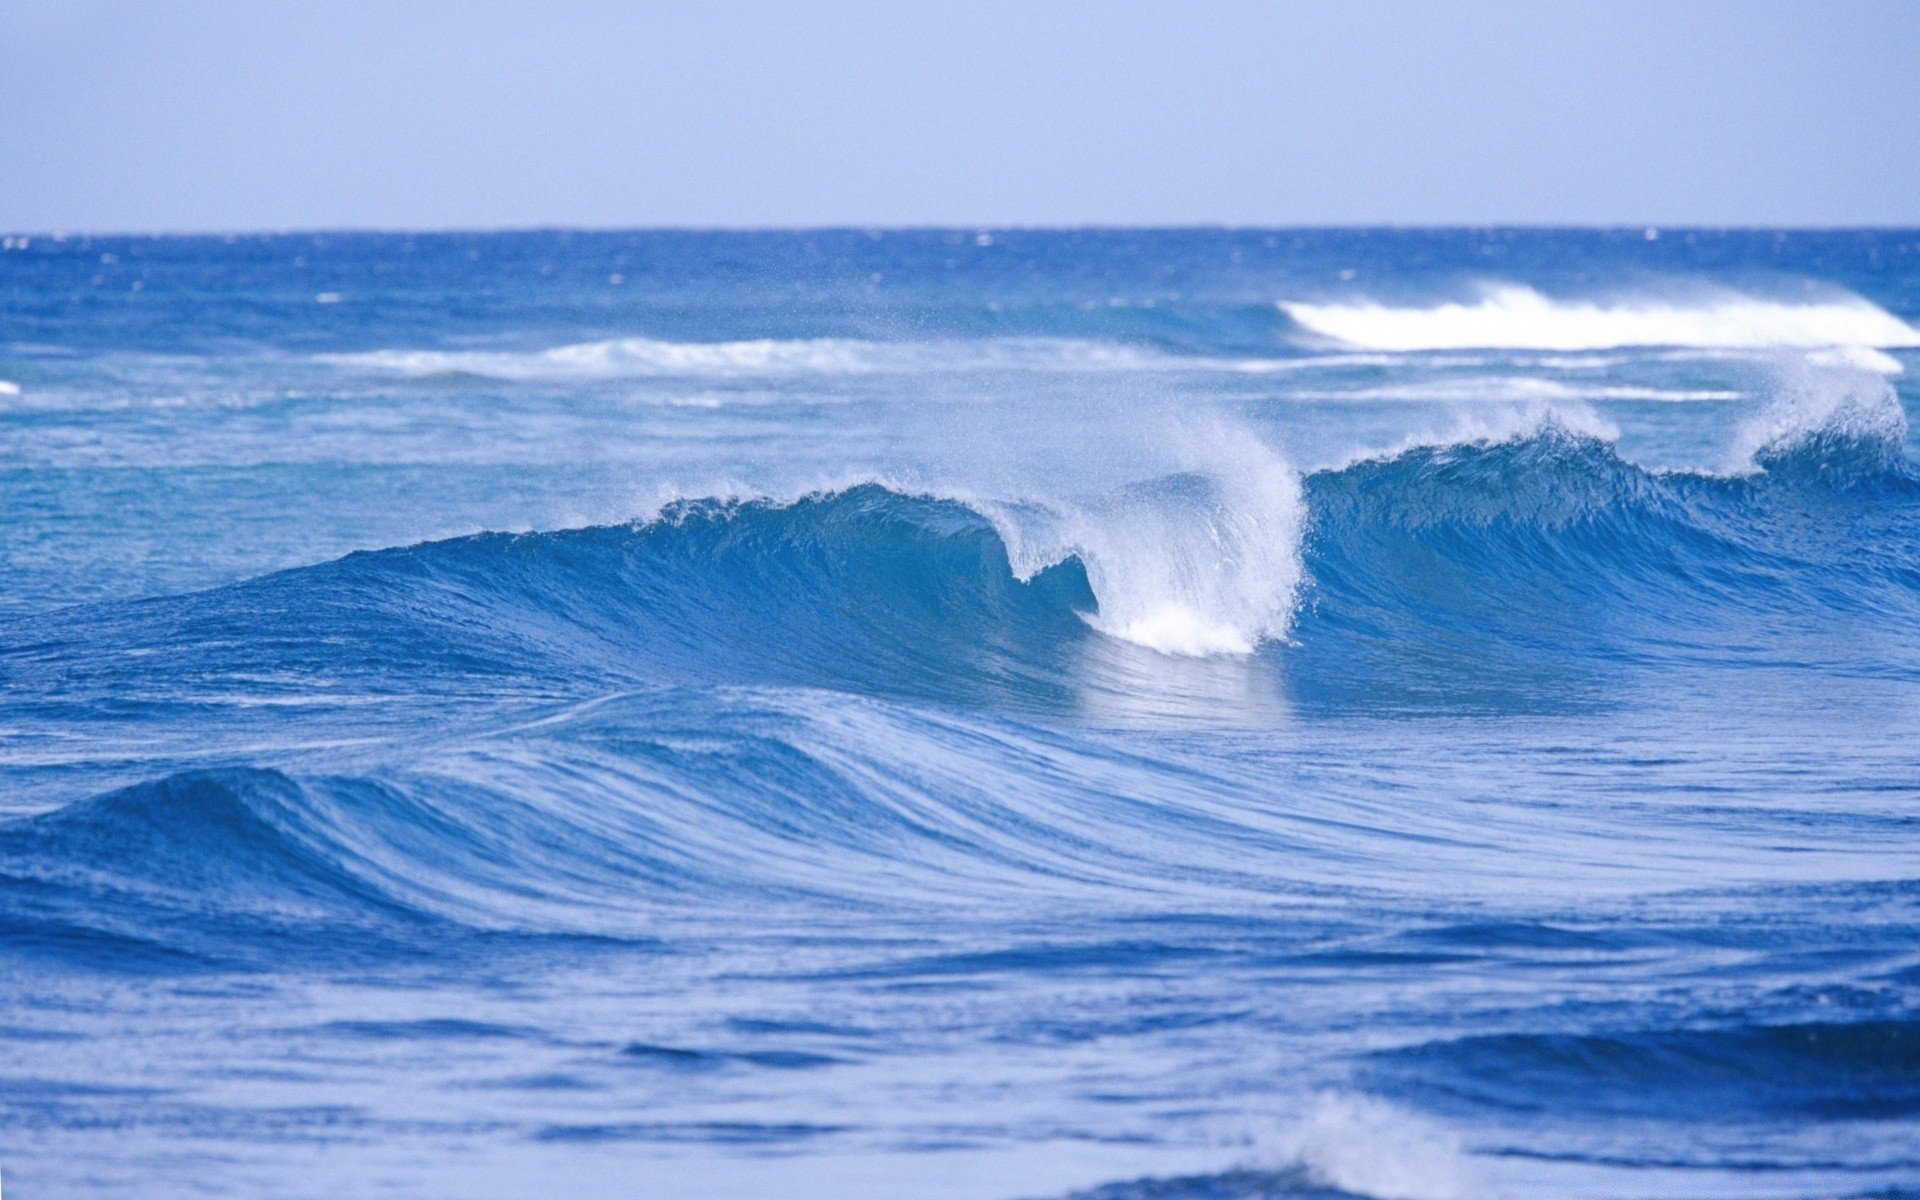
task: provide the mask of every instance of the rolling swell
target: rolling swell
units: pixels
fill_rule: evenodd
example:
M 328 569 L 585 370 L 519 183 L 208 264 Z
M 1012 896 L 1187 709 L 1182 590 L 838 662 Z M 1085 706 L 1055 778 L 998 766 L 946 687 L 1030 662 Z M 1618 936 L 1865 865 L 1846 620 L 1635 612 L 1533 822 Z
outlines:
M 961 702 L 990 687 L 1003 701 L 1033 690 L 1043 697 L 1058 678 L 1050 648 L 1093 635 L 1075 615 L 1094 603 L 1076 563 L 1018 582 L 989 523 L 961 505 L 864 487 L 786 504 L 701 501 L 676 505 L 654 523 L 524 535 L 490 534 L 369 553 L 186 597 L 69 610 L 16 623 L 1 660 L 14 682 L 39 682 L 43 696 L 86 698 L 110 710 L 133 703 L 216 704 L 241 679 L 257 701 L 260 696 L 576 695 L 628 686 L 794 684 Z
M 1084 659 L 1128 650 L 1087 624 L 1102 602 L 1072 555 L 1020 582 L 995 522 L 961 503 L 863 486 L 791 502 L 681 502 L 647 525 L 470 537 L 364 554 L 187 597 L 77 608 L 13 622 L 0 649 L 18 716 L 88 705 L 90 715 L 152 716 L 152 706 L 220 710 L 227 695 L 245 690 L 253 707 L 438 696 L 455 708 L 483 697 L 564 697 L 638 686 L 799 686 L 1015 711 L 1071 711 L 1088 680 Z M 1751 663 L 1885 672 L 1891 656 L 1845 644 L 1851 626 L 1920 616 L 1920 482 L 1881 446 L 1824 434 L 1762 458 L 1763 471 L 1736 477 L 1651 472 L 1624 461 L 1609 444 L 1552 426 L 1519 441 L 1419 448 L 1306 477 L 1305 583 L 1288 639 L 1256 654 L 1295 703 L 1345 708 L 1359 695 L 1444 705 L 1557 698 L 1619 668 Z
M 410 915 L 363 875 L 350 847 L 335 835 L 323 804 L 297 782 L 276 771 L 232 769 L 184 773 L 110 792 L 45 814 L 0 824 L 0 921 L 8 931 L 8 951 L 146 966 L 222 960 L 239 937 L 264 935 L 283 945 L 309 937 L 323 941 L 357 927 L 365 935 Z
M 8 721 L 25 734 L 84 712 L 103 748 L 126 728 L 120 778 L 80 801 L 0 825 L 1 916 L 23 945 L 73 949 L 103 937 L 188 956 L 350 926 L 367 946 L 428 943 L 448 929 L 642 938 L 654 903 L 739 904 L 810 898 L 840 905 L 1090 894 L 1152 885 L 1220 895 L 1269 894 L 1297 879 L 1364 879 L 1370 855 L 1407 831 L 1314 832 L 1338 812 L 1273 814 L 1229 781 L 1139 762 L 1125 787 L 1094 783 L 1112 764 L 1022 732 L 1018 720 L 1101 717 L 1089 693 L 1165 686 L 1151 653 L 1096 633 L 1084 618 L 1099 602 L 1076 558 L 1019 581 L 995 524 L 966 505 L 867 486 L 792 502 L 686 502 L 648 524 L 526 535 L 492 534 L 360 555 L 193 596 L 73 609 L 13 623 L 1 647 Z M 1539 712 L 1612 703 L 1624 677 L 1760 664 L 1803 676 L 1891 671 L 1884 641 L 1920 617 L 1920 484 L 1879 446 L 1829 437 L 1787 448 L 1741 478 L 1650 472 L 1622 460 L 1611 445 L 1552 426 L 1519 441 L 1415 449 L 1307 478 L 1306 591 L 1287 644 L 1269 644 L 1237 666 L 1300 713 Z M 158 762 L 139 749 L 160 729 L 201 753 Z M 294 732 L 269 764 L 250 749 L 262 727 Z M 903 699 L 976 714 L 966 720 L 893 704 Z M 325 769 L 303 766 L 301 740 L 326 748 Z M 1126 801 L 1128 789 L 1179 802 Z
M 1920 1025 L 1912 1021 L 1879 1021 L 1736 1026 L 1732 1028 L 1635 1031 L 1607 1034 L 1500 1034 L 1425 1045 L 1376 1055 L 1372 1064 L 1376 1076 L 1392 1077 L 1399 1093 L 1445 1108 L 1480 1106 L 1526 1111 L 1546 1106 L 1628 1116 L 1691 1117 L 1706 1111 L 1731 1119 L 1761 1113 L 1816 1120 L 1897 1118 L 1920 1112 Z
M 1920 608 L 1920 488 L 1903 461 L 1890 458 L 1883 442 L 1822 432 L 1761 457 L 1761 471 L 1741 477 L 1651 472 L 1622 460 L 1610 444 L 1550 425 L 1533 437 L 1505 443 L 1423 448 L 1308 478 L 1312 522 L 1305 554 L 1311 581 L 1288 664 L 1300 694 L 1343 708 L 1355 702 L 1508 707 L 1567 702 L 1600 694 L 1604 680 L 1632 667 L 1695 671 L 1741 664 L 1825 668 L 1876 674 L 1887 669 L 1888 618 L 1911 618 Z M 1871 634 L 1849 644 L 1848 631 L 1871 625 Z

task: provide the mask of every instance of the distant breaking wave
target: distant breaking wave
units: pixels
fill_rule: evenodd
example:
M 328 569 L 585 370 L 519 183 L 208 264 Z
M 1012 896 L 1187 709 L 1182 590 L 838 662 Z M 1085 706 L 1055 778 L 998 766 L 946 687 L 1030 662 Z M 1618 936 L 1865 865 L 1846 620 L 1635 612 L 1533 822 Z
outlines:
M 1279 307 L 1292 320 L 1309 331 L 1357 348 L 1398 352 L 1495 348 L 1567 351 L 1599 350 L 1638 346 L 1665 346 L 1733 349 L 1858 347 L 1876 348 L 1920 346 L 1920 331 L 1866 300 L 1852 296 L 1799 304 L 1727 293 L 1693 302 L 1655 299 L 1605 302 L 1554 299 L 1525 286 L 1504 285 L 1492 288 L 1475 301 L 1421 306 L 1394 306 L 1373 302 L 1339 303 L 1280 302 Z M 1884 370 L 1892 360 L 1881 354 L 1873 366 Z
M 1135 347 L 1084 339 L 1022 338 L 940 342 L 888 342 L 846 338 L 756 339 L 713 342 L 687 342 L 628 337 L 564 345 L 536 351 L 385 350 L 322 356 L 323 361 L 417 378 L 462 375 L 526 382 L 686 376 L 735 377 L 778 375 L 855 375 L 948 369 L 993 369 L 1136 370 L 1179 366 L 1181 361 Z
M 955 338 L 929 341 L 894 341 L 841 337 L 683 341 L 632 336 L 521 350 L 392 348 L 318 356 L 325 364 L 410 379 L 473 377 L 519 383 L 580 383 L 619 379 L 837 377 L 992 371 L 1099 373 L 1220 372 L 1247 374 L 1370 365 L 1365 353 L 1469 350 L 1575 352 L 1653 346 L 1732 351 L 1785 348 L 1811 351 L 1819 363 L 1897 375 L 1903 367 L 1882 348 L 1920 347 L 1920 331 L 1858 296 L 1795 304 L 1734 295 L 1694 304 L 1658 300 L 1610 303 L 1556 300 L 1523 286 L 1500 286 L 1473 302 L 1399 307 L 1372 302 L 1338 303 L 1280 302 L 1279 307 L 1302 330 L 1343 344 L 1341 353 L 1233 356 L 1189 355 L 1139 343 L 1076 337 Z M 1539 367 L 1579 369 L 1591 363 L 1543 362 Z M 1719 392 L 1707 397 L 1689 395 L 1612 398 L 1733 398 Z

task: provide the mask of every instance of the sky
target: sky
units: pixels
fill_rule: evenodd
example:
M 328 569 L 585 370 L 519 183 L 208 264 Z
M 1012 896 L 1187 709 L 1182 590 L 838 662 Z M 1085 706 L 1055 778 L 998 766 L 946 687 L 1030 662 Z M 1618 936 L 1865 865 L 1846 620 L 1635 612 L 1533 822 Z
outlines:
M 1492 224 L 1920 225 L 1920 3 L 1913 0 L 1708 0 L 1219 2 L 851 0 L 787 3 L 434 0 L 9 0 L 0 7 L 0 227 L 21 233 L 370 228 Z

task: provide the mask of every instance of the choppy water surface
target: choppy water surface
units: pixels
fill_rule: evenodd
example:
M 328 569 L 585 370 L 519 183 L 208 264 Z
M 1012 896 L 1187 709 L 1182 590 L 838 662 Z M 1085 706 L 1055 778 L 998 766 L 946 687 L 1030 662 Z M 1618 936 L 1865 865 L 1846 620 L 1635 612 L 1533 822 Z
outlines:
M 966 232 L 146 238 L 8 237 L 0 270 L 0 1170 L 14 1195 L 583 1196 L 1043 1198 L 1853 1196 L 1920 1189 L 1920 481 L 1908 429 L 1920 360 L 1920 232 Z

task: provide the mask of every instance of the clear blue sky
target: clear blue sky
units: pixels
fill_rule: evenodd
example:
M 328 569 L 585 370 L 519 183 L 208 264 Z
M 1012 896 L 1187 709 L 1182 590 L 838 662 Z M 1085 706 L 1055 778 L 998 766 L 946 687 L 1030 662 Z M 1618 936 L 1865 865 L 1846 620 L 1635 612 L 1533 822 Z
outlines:
M 219 230 L 372 227 L 1491 223 L 1920 224 L 1920 0 L 1782 3 L 1343 0 L 1335 3 L 832 0 L 813 4 L 264 0 L 10 0 L 0 8 L 0 227 L 12 230 Z

